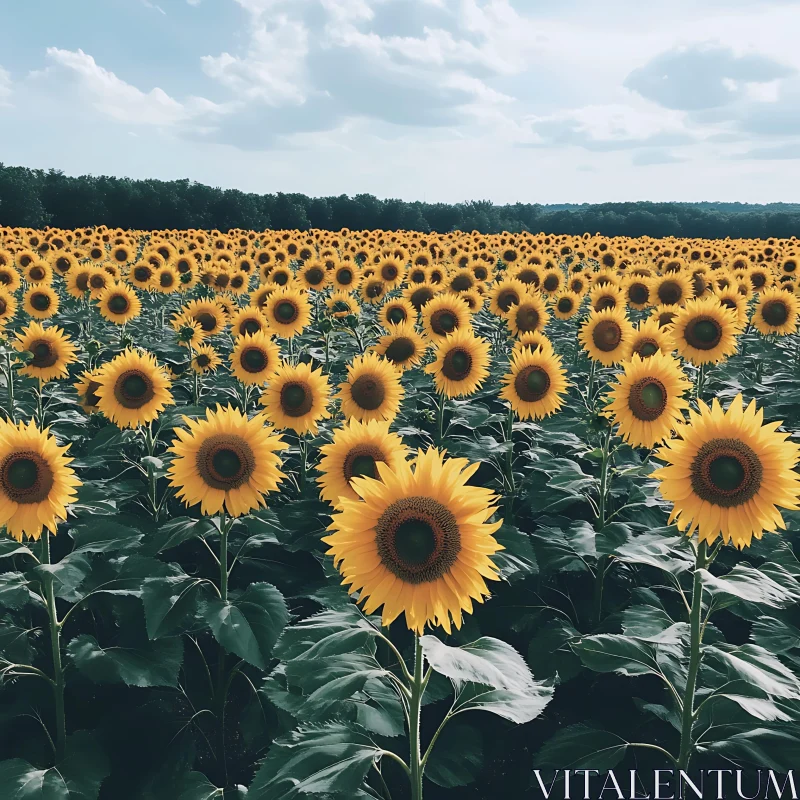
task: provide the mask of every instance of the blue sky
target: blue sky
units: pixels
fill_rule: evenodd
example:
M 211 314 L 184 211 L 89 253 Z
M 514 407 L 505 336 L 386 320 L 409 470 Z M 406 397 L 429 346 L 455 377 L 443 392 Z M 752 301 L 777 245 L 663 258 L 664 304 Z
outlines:
M 0 63 L 0 160 L 8 164 L 59 168 L 70 174 L 91 173 L 192 180 L 254 192 L 297 191 L 313 195 L 368 192 L 381 196 L 446 202 L 483 198 L 501 202 L 591 202 L 629 200 L 682 200 L 797 201 L 800 182 L 800 0 L 669 0 L 550 0 L 185 0 L 0 0 L 4 32 Z

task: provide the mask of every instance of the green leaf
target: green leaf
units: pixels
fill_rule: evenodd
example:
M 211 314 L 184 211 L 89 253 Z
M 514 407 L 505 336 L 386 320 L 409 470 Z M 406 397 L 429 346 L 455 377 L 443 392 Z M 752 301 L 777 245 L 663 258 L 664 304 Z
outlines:
M 70 641 L 67 647 L 67 653 L 80 672 L 93 681 L 101 683 L 114 683 L 121 682 L 131 686 L 145 687 L 162 686 L 176 687 L 183 656 L 183 643 L 179 637 L 161 639 L 142 642 L 138 647 L 101 647 L 95 638 L 87 634 L 81 634 Z
M 686 541 L 686 537 L 670 535 L 674 529 L 670 528 L 665 528 L 638 535 L 632 538 L 616 550 L 616 557 L 627 563 L 639 564 L 653 567 L 677 575 L 690 570 L 694 565 L 695 559 Z
M 738 563 L 729 573 L 720 577 L 715 576 L 706 570 L 701 570 L 703 588 L 715 597 L 720 596 L 769 606 L 775 608 L 784 608 L 797 602 L 798 597 L 774 581 L 764 573 L 757 569 Z
M 0 574 L 0 607 L 12 609 L 19 609 L 32 600 L 32 596 L 28 586 L 28 581 L 22 573 L 16 572 L 8 572 Z
M 218 641 L 229 652 L 236 655 L 265 672 L 275 644 L 288 622 L 288 611 L 282 594 L 272 584 L 256 583 L 249 585 L 243 594 L 224 603 L 219 597 L 208 600 L 202 606 L 201 613 Z
M 39 769 L 21 759 L 0 762 L 0 796 L 5 800 L 95 800 L 98 796 L 101 783 L 110 772 L 107 759 L 97 745 L 92 735 L 85 731 L 80 731 L 67 738 L 65 758 L 56 766 L 48 769 Z
M 358 724 L 371 732 L 384 737 L 394 737 L 402 735 L 405 731 L 405 720 L 403 708 L 400 699 L 394 689 L 384 679 L 369 679 L 365 684 L 363 690 L 353 698 L 356 708 L 356 717 Z
M 493 555 L 492 559 L 499 566 L 501 577 L 512 583 L 527 576 L 537 574 L 539 570 L 534 550 L 529 536 L 513 526 L 505 524 L 495 533 L 496 541 L 505 548 Z
M 73 552 L 67 555 L 56 564 L 38 564 L 32 571 L 39 574 L 45 573 L 52 576 L 54 592 L 56 596 L 75 603 L 80 597 L 78 590 L 91 571 L 91 565 L 87 555 L 81 553 Z
M 467 683 L 476 683 L 495 688 L 518 692 L 533 691 L 537 686 L 526 663 L 515 649 L 503 641 L 489 637 L 482 637 L 471 643 L 460 647 L 448 646 L 432 635 L 425 635 L 420 640 L 424 655 L 434 670 L 447 677 L 456 684 Z
M 275 649 L 275 655 L 283 660 L 290 660 L 295 658 L 314 659 L 330 657 L 365 649 L 370 645 L 374 648 L 374 640 L 379 633 L 361 614 L 352 603 L 346 611 L 333 610 L 321 612 L 285 629 Z
M 776 657 L 761 647 L 751 644 L 747 644 L 737 647 L 721 645 L 704 647 L 704 659 L 720 662 L 727 671 L 729 680 L 739 679 L 756 686 L 772 697 L 794 700 L 800 700 L 800 679 Z
M 473 683 L 465 684 L 460 687 L 456 699 L 456 708 L 459 713 L 463 711 L 486 711 L 519 724 L 524 724 L 538 717 L 552 698 L 554 689 L 549 683 L 541 682 L 523 692 L 506 689 L 497 689 Z
M 128 551 L 136 548 L 143 538 L 143 533 L 138 528 L 138 518 L 121 516 L 113 519 L 105 518 L 81 522 L 71 527 L 70 534 L 75 542 L 75 548 L 73 553 L 93 553 L 123 551 Z
M 441 787 L 450 788 L 465 786 L 475 781 L 483 765 L 483 744 L 480 732 L 474 727 L 464 723 L 450 721 L 445 727 L 436 742 L 430 758 L 425 769 L 425 777 Z
M 330 723 L 322 726 L 305 726 L 274 742 L 267 756 L 262 762 L 247 795 L 248 800 L 296 800 L 306 795 L 331 795 L 349 798 L 360 790 L 367 772 L 380 755 L 380 750 L 366 733 L 341 723 Z
M 540 677 L 553 677 L 558 676 L 558 681 L 563 682 L 575 677 L 580 671 L 580 661 L 568 646 L 569 641 L 580 638 L 580 634 L 572 625 L 561 618 L 550 620 L 538 629 L 534 637 L 530 640 L 527 659 L 534 673 Z
M 582 724 L 576 724 L 563 729 L 546 742 L 534 759 L 534 768 L 543 770 L 590 769 L 605 771 L 612 769 L 621 762 L 627 749 L 628 743 L 615 734 L 592 728 Z
M 2 536 L 0 539 L 0 559 L 15 556 L 29 556 L 34 557 L 34 553 L 27 547 L 21 543 L 10 537 Z
M 726 726 L 721 726 L 715 729 L 715 735 L 719 737 L 717 741 L 704 741 L 696 745 L 698 753 L 719 756 L 736 764 L 750 764 L 757 768 L 774 770 L 780 773 L 786 773 L 797 767 L 797 755 L 800 750 L 800 739 L 787 729 L 776 730 L 765 727 L 750 727 L 746 730 L 736 730 L 732 725 L 730 731 L 725 730 Z
M 612 672 L 623 675 L 633 676 L 659 672 L 652 647 L 646 643 L 621 634 L 601 634 L 582 638 L 580 641 L 571 643 L 572 650 L 578 655 L 585 666 L 594 671 L 602 673 Z
M 150 639 L 155 639 L 183 632 L 188 629 L 189 621 L 193 619 L 197 609 L 197 592 L 204 583 L 204 579 L 183 575 L 172 575 L 163 577 L 147 578 L 142 585 L 142 600 L 145 612 L 147 632 Z
M 148 546 L 153 553 L 160 553 L 177 546 L 194 538 L 204 538 L 210 534 L 220 532 L 209 518 L 197 519 L 185 517 L 177 517 L 160 526 L 156 532 L 148 538 Z

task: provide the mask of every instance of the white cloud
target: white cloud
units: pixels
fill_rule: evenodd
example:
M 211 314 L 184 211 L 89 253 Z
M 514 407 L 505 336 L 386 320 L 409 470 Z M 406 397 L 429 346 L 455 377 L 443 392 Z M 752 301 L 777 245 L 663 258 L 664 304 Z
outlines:
M 166 15 L 166 11 L 160 6 L 154 3 L 149 0 L 141 0 L 142 4 L 146 7 L 157 11 L 163 15 Z

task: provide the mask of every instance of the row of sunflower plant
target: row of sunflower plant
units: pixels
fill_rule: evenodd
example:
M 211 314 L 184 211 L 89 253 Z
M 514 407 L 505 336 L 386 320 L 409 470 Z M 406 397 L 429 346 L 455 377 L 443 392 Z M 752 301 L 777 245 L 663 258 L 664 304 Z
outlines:
M 481 798 L 523 794 L 564 768 L 750 766 L 788 772 L 800 751 L 800 562 L 795 554 L 800 366 L 795 242 L 361 231 L 120 231 L 101 227 L 68 231 L 0 228 L 0 379 L 3 391 L 0 452 L 0 796 L 23 800 L 111 798 L 206 800 L 215 797 Z

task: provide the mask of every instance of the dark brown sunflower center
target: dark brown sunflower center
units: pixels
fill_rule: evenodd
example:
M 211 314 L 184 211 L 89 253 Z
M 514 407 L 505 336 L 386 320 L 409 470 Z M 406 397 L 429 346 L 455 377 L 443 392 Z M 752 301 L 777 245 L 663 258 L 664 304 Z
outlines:
M 8 308 L 8 304 L 4 298 L 0 297 L 0 316 L 5 315 L 6 312 Z
M 281 389 L 280 402 L 282 411 L 288 416 L 297 418 L 305 415 L 312 409 L 313 399 L 310 388 L 305 384 L 296 382 L 292 382 L 287 384 Z
M 208 367 L 210 365 L 211 361 L 210 357 L 206 353 L 201 353 L 196 356 L 196 363 L 199 367 L 204 368 Z
M 76 278 L 76 285 L 78 289 L 82 291 L 86 291 L 89 287 L 89 273 L 80 273 Z
M 404 582 L 418 584 L 435 581 L 447 574 L 456 562 L 461 549 L 460 533 L 456 517 L 445 505 L 429 497 L 413 496 L 400 499 L 388 506 L 376 523 L 376 541 L 379 558 L 385 567 Z
M 253 335 L 261 330 L 261 326 L 257 319 L 247 319 L 242 322 L 239 327 L 239 331 L 242 336 L 248 334 Z
M 141 408 L 151 401 L 155 395 L 155 391 L 151 377 L 143 371 L 135 368 L 123 372 L 116 380 L 114 387 L 114 395 L 117 402 L 126 409 L 137 409 Z
M 594 344 L 597 349 L 603 352 L 610 352 L 616 349 L 621 342 L 622 336 L 622 331 L 620 325 L 614 320 L 606 319 L 597 323 L 592 332 L 592 339 Z
M 672 323 L 676 315 L 674 312 L 668 311 L 663 311 L 658 316 L 658 322 L 659 328 L 664 327 Z
M 500 292 L 497 298 L 497 306 L 504 312 L 508 312 L 513 305 L 519 303 L 519 295 L 512 289 L 508 289 Z
M 638 305 L 642 305 L 648 302 L 649 296 L 649 291 L 646 285 L 641 283 L 633 283 L 628 288 L 628 296 L 631 302 Z
M 350 389 L 351 397 L 356 404 L 363 409 L 371 411 L 379 409 L 385 398 L 385 388 L 382 381 L 374 375 L 362 375 L 353 382 Z
M 797 266 L 796 261 L 790 260 L 785 263 L 783 268 L 785 272 L 790 273 L 795 271 Z
M 58 353 L 51 343 L 45 340 L 37 340 L 32 342 L 28 349 L 33 355 L 30 365 L 37 368 L 47 368 L 53 366 L 58 360 Z
M 733 310 L 737 310 L 738 306 L 734 300 L 730 298 L 721 298 L 719 302 L 724 306 L 729 309 Z
M 430 318 L 430 325 L 434 332 L 440 335 L 445 335 L 454 331 L 458 326 L 458 321 L 456 316 L 451 310 L 445 309 L 441 309 L 434 312 Z
M 176 267 L 177 271 L 182 275 L 191 272 L 191 263 L 185 259 L 181 259 L 177 262 Z
M 558 301 L 556 306 L 559 312 L 565 314 L 570 313 L 573 309 L 573 300 L 568 297 L 561 297 Z
M 110 297 L 107 303 L 107 307 L 112 313 L 121 315 L 127 313 L 130 307 L 129 299 L 124 295 L 118 294 Z
M 433 298 L 434 294 L 432 290 L 426 287 L 424 287 L 414 291 L 409 298 L 412 304 L 418 312 L 420 311 L 423 306 Z
M 71 266 L 70 260 L 66 257 L 61 256 L 55 261 L 55 265 L 58 270 L 63 273 L 68 271 Z
M 643 421 L 652 421 L 658 419 L 665 410 L 667 402 L 667 392 L 664 384 L 656 377 L 646 377 L 631 385 L 628 400 L 628 404 L 631 411 L 636 418 Z
M 763 466 L 757 454 L 745 443 L 738 439 L 719 438 L 710 440 L 700 448 L 691 465 L 691 482 L 693 490 L 698 497 L 713 504 L 727 508 L 743 505 L 753 498 L 759 491 L 763 477 Z
M 275 272 L 271 274 L 271 280 L 275 283 L 282 286 L 287 284 L 289 280 L 289 275 L 284 271 L 280 270 Z
M 521 306 L 516 313 L 516 323 L 519 330 L 525 332 L 536 331 L 540 323 L 540 316 L 538 310 L 530 306 Z
M 536 271 L 532 269 L 523 269 L 517 273 L 515 277 L 522 282 L 528 285 L 539 286 L 540 278 Z
M 37 282 L 43 280 L 46 274 L 44 269 L 38 266 L 32 268 L 29 272 L 29 276 L 32 281 Z
M 162 288 L 168 288 L 174 285 L 175 281 L 175 278 L 172 272 L 168 271 L 165 271 L 160 273 L 159 279 L 159 283 Z
M 616 298 L 612 295 L 601 295 L 596 302 L 594 307 L 596 311 L 600 311 L 608 309 L 612 309 L 616 307 Z
M 320 268 L 314 267 L 307 270 L 305 274 L 307 282 L 312 286 L 316 286 L 323 282 L 325 275 L 324 271 Z
M 763 304 L 761 311 L 761 316 L 769 326 L 779 327 L 786 323 L 789 316 L 789 311 L 786 303 L 779 299 L 772 299 Z
M 203 331 L 210 332 L 216 329 L 217 321 L 214 315 L 209 312 L 199 312 L 194 318 L 196 322 L 200 325 Z
M 255 456 L 249 444 L 239 436 L 228 434 L 219 434 L 207 438 L 201 445 L 197 452 L 196 461 L 197 470 L 205 484 L 215 489 L 227 491 L 236 489 L 247 483 L 256 466 Z
M 383 292 L 383 286 L 382 281 L 370 281 L 367 286 L 366 291 L 366 296 L 372 299 L 380 297 Z
M 761 288 L 765 285 L 766 281 L 766 275 L 760 272 L 756 272 L 751 275 L 751 283 L 753 287 L 757 289 Z
M 266 352 L 257 346 L 243 348 L 240 358 L 241 365 L 244 370 L 250 373 L 258 373 L 264 370 L 268 364 L 268 357 Z
M 657 341 L 651 338 L 644 338 L 639 340 L 632 350 L 636 353 L 642 358 L 648 358 L 654 355 L 660 349 Z
M 30 300 L 31 305 L 36 311 L 45 312 L 51 307 L 51 298 L 47 293 L 41 292 L 36 292 L 31 295 Z
M 485 267 L 480 266 L 473 268 L 473 273 L 476 279 L 480 281 L 485 281 L 488 277 L 488 271 Z
M 667 305 L 677 304 L 681 301 L 683 294 L 680 284 L 674 281 L 665 281 L 658 287 L 657 294 L 660 302 Z
M 701 315 L 690 320 L 685 329 L 684 333 L 684 337 L 687 343 L 696 349 L 706 351 L 714 349 L 721 341 L 723 332 L 722 327 L 718 321 L 709 316 Z
M 90 277 L 89 281 L 89 285 L 94 289 L 99 289 L 104 288 L 106 284 L 106 280 L 104 276 L 99 274 L 95 274 Z
M 415 283 L 424 283 L 426 276 L 424 270 L 420 269 L 414 269 L 409 274 L 409 278 L 410 282 Z
M 560 282 L 558 276 L 554 275 L 548 275 L 543 282 L 543 288 L 547 291 L 551 292 L 556 290 L 558 287 Z
M 416 351 L 414 343 L 409 337 L 396 337 L 388 346 L 384 354 L 385 358 L 392 362 L 401 364 L 412 358 Z
M 358 444 L 346 456 L 343 466 L 343 475 L 348 482 L 355 477 L 368 477 L 376 479 L 380 476 L 377 469 L 377 462 L 386 462 L 385 456 L 377 446 L 367 444 Z
M 451 283 L 451 288 L 458 292 L 466 291 L 472 288 L 473 282 L 470 276 L 466 274 L 460 274 L 455 277 Z
M 392 281 L 396 279 L 399 273 L 398 268 L 394 265 L 384 265 L 381 270 L 381 275 L 384 280 Z
M 147 282 L 150 278 L 152 273 L 149 267 L 141 266 L 134 269 L 134 278 L 137 282 L 142 283 Z
M 551 381 L 548 372 L 540 366 L 533 365 L 525 368 L 518 373 L 514 384 L 516 392 L 520 399 L 526 402 L 537 402 L 544 398 L 548 393 L 551 385 Z
M 7 497 L 14 502 L 21 504 L 30 504 L 43 502 L 47 499 L 54 484 L 54 474 L 49 464 L 41 455 L 33 451 L 20 451 L 10 453 L 4 460 L 0 469 L 0 478 L 3 490 Z
M 441 369 L 442 374 L 451 381 L 460 381 L 466 378 L 471 372 L 473 360 L 469 352 L 462 348 L 458 347 L 452 349 L 445 355 Z
M 404 308 L 400 306 L 394 306 L 389 309 L 386 316 L 388 321 L 393 324 L 399 324 L 405 321 L 407 318 L 406 312 Z
M 84 401 L 87 406 L 96 407 L 100 399 L 96 392 L 99 387 L 100 389 L 100 384 L 94 380 L 90 380 L 87 387 L 84 397 Z
M 337 273 L 337 278 L 338 282 L 342 285 L 349 285 L 353 280 L 353 274 L 351 270 L 346 268 L 344 269 L 340 269 Z

